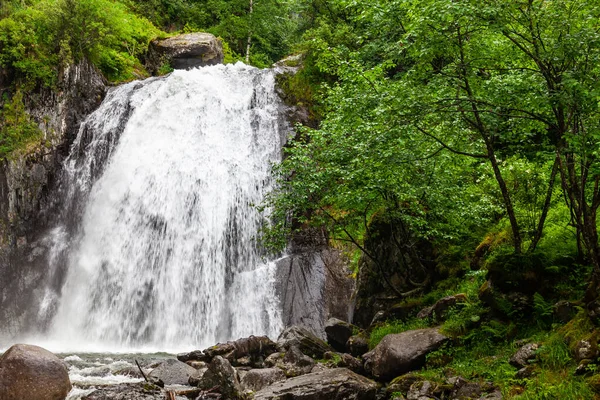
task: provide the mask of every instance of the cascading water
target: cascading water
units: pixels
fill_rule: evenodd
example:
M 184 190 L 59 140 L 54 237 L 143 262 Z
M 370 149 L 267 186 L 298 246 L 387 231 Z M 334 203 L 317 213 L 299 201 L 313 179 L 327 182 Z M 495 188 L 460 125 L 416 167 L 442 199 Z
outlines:
M 47 240 L 52 243 L 49 258 L 50 271 L 62 285 L 49 284 L 40 308 L 40 314 L 53 314 L 48 334 L 58 346 L 87 349 L 160 349 L 199 348 L 225 340 L 256 334 L 276 336 L 281 328 L 280 310 L 274 291 L 275 263 L 265 262 L 255 238 L 266 218 L 255 209 L 271 186 L 271 164 L 279 160 L 285 133 L 280 116 L 280 102 L 275 92 L 273 72 L 237 64 L 174 72 L 169 77 L 130 83 L 113 89 L 98 110 L 86 120 L 65 164 L 62 224 L 53 230 Z M 59 280 L 61 265 L 68 265 L 66 275 Z

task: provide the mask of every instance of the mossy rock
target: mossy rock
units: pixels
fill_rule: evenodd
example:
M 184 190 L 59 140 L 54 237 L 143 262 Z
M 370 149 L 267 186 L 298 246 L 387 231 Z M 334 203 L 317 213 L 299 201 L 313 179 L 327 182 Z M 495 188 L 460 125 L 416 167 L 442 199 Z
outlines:
M 426 380 L 417 374 L 409 373 L 397 377 L 392 380 L 387 387 L 386 390 L 387 393 L 399 393 L 406 394 L 409 390 L 412 385 L 418 382 L 423 382 Z

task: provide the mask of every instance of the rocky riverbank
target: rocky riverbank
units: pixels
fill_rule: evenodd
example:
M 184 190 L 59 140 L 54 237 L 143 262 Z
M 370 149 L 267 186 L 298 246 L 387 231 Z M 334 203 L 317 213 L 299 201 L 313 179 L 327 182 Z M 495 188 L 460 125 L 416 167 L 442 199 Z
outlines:
M 490 382 L 468 380 L 463 377 L 449 375 L 445 382 L 429 381 L 412 373 L 424 366 L 428 354 L 438 349 L 450 340 L 436 328 L 419 329 L 388 335 L 370 351 L 361 331 L 356 326 L 331 318 L 326 327 L 327 341 L 321 340 L 306 329 L 296 326 L 285 329 L 276 342 L 266 337 L 252 336 L 173 356 L 153 357 L 139 360 L 129 355 L 127 360 L 104 362 L 84 360 L 78 356 L 68 356 L 61 359 L 38 347 L 17 345 L 7 351 L 0 361 L 1 398 L 5 400 L 29 399 L 44 400 L 64 400 L 72 382 L 73 388 L 67 398 L 71 400 L 221 399 L 226 400 L 291 400 L 402 399 L 415 400 L 438 399 L 502 399 L 502 393 Z M 535 356 L 535 352 L 524 348 L 514 356 L 522 361 Z M 66 376 L 67 364 L 71 378 L 71 383 Z

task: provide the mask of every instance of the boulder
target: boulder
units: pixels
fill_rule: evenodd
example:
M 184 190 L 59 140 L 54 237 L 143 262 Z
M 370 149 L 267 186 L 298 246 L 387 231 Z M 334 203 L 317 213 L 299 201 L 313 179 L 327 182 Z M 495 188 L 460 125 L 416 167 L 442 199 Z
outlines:
M 322 358 L 325 352 L 333 350 L 328 344 L 304 328 L 297 326 L 292 326 L 284 330 L 278 338 L 277 345 L 281 350 L 287 350 L 294 346 L 298 347 L 301 352 L 313 358 Z
M 330 318 L 325 325 L 325 331 L 328 343 L 336 350 L 340 352 L 346 352 L 346 344 L 349 338 L 353 335 L 354 331 L 358 331 L 358 328 L 353 325 L 349 323 L 336 318 Z
M 523 346 L 509 359 L 509 363 L 513 366 L 520 369 L 530 364 L 536 357 L 540 345 L 536 343 L 531 343 Z
M 368 339 L 361 335 L 354 335 L 348 339 L 347 344 L 346 342 L 346 347 L 350 354 L 355 357 L 359 357 L 368 352 L 369 350 L 369 346 Z
M 210 358 L 201 350 L 194 350 L 194 351 L 187 353 L 182 353 L 177 355 L 177 359 L 182 362 L 209 362 Z
M 280 368 L 265 368 L 263 369 L 253 369 L 244 374 L 240 382 L 244 391 L 249 391 L 256 392 L 276 382 L 287 379 L 284 373 Z
M 420 367 L 425 363 L 425 358 L 427 354 L 439 348 L 448 338 L 440 333 L 438 329 L 434 328 L 429 328 L 402 332 L 404 333 L 386 335 L 378 345 L 371 351 L 363 356 L 366 371 L 376 378 L 384 380 L 392 378 Z
M 250 337 L 217 344 L 202 351 L 198 350 L 188 353 L 178 354 L 177 359 L 184 362 L 209 362 L 216 356 L 221 356 L 225 358 L 234 366 L 246 366 L 263 367 L 264 359 L 276 351 L 276 344 L 266 336 L 250 336 Z
M 373 400 L 376 398 L 377 384 L 371 380 L 344 368 L 339 369 L 330 369 L 304 375 L 275 383 L 261 390 L 255 394 L 254 400 L 276 400 L 280 399 L 293 400 Z
M 285 353 L 277 352 L 270 355 L 265 359 L 264 363 L 266 367 L 272 367 L 276 366 L 279 361 L 285 356 Z
M 409 373 L 395 378 L 390 382 L 386 388 L 386 392 L 390 395 L 394 393 L 407 393 L 415 382 L 422 382 L 425 380 L 423 377 Z
M 594 340 L 585 339 L 579 341 L 575 344 L 574 353 L 575 358 L 577 362 L 587 359 L 591 360 L 597 358 L 600 352 L 598 345 Z
M 161 380 L 164 384 L 169 385 L 179 384 L 180 385 L 187 385 L 191 376 L 198 375 L 198 371 L 194 368 L 183 362 L 173 359 L 168 359 L 163 362 L 148 374 L 148 378 L 153 378 Z
M 164 390 L 154 385 L 143 382 L 138 383 L 130 383 L 104 386 L 96 390 L 89 394 L 82 397 L 82 400 L 149 400 L 164 399 L 166 394 Z
M 8 349 L 0 359 L 0 399 L 5 400 L 64 400 L 71 389 L 71 385 L 66 364 L 52 353 L 40 347 L 31 345 L 17 344 Z
M 446 317 L 448 312 L 451 308 L 456 306 L 467 301 L 467 297 L 464 293 L 454 295 L 445 297 L 439 300 L 434 304 L 421 310 L 417 315 L 418 318 L 432 318 L 438 321 L 443 321 Z
M 326 364 L 330 367 L 347 368 L 359 374 L 363 373 L 363 366 L 361 361 L 347 353 L 342 353 L 328 352 L 324 354 L 324 359 L 329 361 Z
M 200 32 L 195 32 L 174 36 L 166 39 L 153 41 L 150 45 L 147 68 L 151 73 L 156 73 L 163 64 L 167 63 L 175 69 L 188 69 L 211 65 L 222 64 L 224 57 L 222 43 L 212 34 Z
M 243 390 L 237 377 L 236 372 L 227 359 L 220 356 L 216 356 L 212 360 L 198 385 L 202 389 L 208 390 L 218 386 L 218 391 L 222 394 L 225 399 L 232 400 L 238 399 L 242 397 Z
M 315 365 L 315 361 L 311 358 L 303 354 L 296 346 L 292 346 L 285 354 L 285 356 L 278 361 L 276 365 L 278 368 L 282 370 L 287 377 L 294 377 L 310 373 Z
M 434 393 L 436 386 L 429 381 L 424 381 L 419 381 L 412 384 L 408 391 L 407 396 L 406 395 L 407 400 L 433 400 L 437 398 Z

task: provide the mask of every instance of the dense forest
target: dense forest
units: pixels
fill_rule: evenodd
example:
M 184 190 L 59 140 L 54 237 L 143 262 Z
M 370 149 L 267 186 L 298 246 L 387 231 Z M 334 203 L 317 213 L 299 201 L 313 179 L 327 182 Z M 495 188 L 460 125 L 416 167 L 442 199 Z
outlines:
M 383 309 L 373 299 L 380 293 L 392 299 L 385 307 L 387 317 L 370 325 L 367 336 L 372 347 L 387 333 L 442 323 L 443 331 L 454 338 L 453 344 L 429 355 L 427 367 L 416 373 L 433 381 L 451 373 L 498 384 L 507 398 L 542 399 L 590 399 L 600 392 L 598 337 L 600 319 L 600 251 L 597 216 L 600 200 L 600 4 L 586 0 L 372 0 L 4 0 L 0 10 L 0 65 L 4 79 L 0 142 L 0 157 L 5 158 L 41 138 L 24 105 L 29 92 L 56 86 L 60 71 L 83 59 L 91 61 L 113 84 L 148 77 L 143 63 L 150 40 L 181 32 L 207 31 L 223 39 L 227 62 L 245 61 L 262 69 L 289 55 L 299 55 L 300 71 L 280 80 L 288 101 L 308 109 L 311 122 L 297 128 L 296 138 L 287 145 L 285 162 L 275 167 L 280 183 L 265 205 L 273 211 L 273 225 L 265 230 L 264 243 L 277 253 L 291 241 L 315 231 L 326 231 L 331 245 L 346 251 L 358 280 L 373 282 L 371 292 L 358 293 L 372 310 Z M 517 377 L 508 360 L 520 343 L 542 343 L 532 374 Z M 416 312 L 442 298 L 460 293 L 466 296 L 442 318 L 417 318 Z M 581 341 L 592 343 L 596 350 L 592 356 L 580 356 Z

